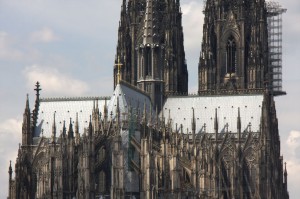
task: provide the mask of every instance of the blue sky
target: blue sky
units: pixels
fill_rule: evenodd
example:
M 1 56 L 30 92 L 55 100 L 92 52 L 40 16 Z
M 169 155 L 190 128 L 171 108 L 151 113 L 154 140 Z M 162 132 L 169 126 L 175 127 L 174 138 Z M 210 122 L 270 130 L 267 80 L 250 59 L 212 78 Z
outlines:
M 113 86 L 112 79 L 112 71 L 117 40 L 117 31 L 121 4 L 121 0 L 111 0 L 107 1 L 93 0 L 0 0 L 0 113 L 0 177 L 0 198 L 7 197 L 8 169 L 9 160 L 15 162 L 18 145 L 21 140 L 21 128 L 22 116 L 25 105 L 26 94 L 30 93 L 31 107 L 33 107 L 34 95 L 33 89 L 35 81 L 40 81 L 42 85 L 42 97 L 67 96 L 96 96 L 111 95 Z M 285 1 L 281 0 L 279 2 L 289 11 L 284 15 L 283 42 L 283 86 L 289 95 L 276 98 L 277 112 L 279 120 L 279 128 L 281 137 L 282 153 L 287 164 L 289 175 L 289 187 L 291 199 L 300 197 L 300 190 L 296 187 L 300 182 L 299 174 L 300 170 L 300 105 L 299 101 L 300 93 L 300 71 L 298 61 L 300 54 L 299 45 L 300 25 L 298 21 L 300 17 L 300 2 L 296 0 Z M 185 37 L 185 47 L 189 73 L 189 86 L 190 92 L 195 92 L 197 88 L 197 67 L 202 37 L 202 0 L 181 0 L 183 15 L 183 25 Z

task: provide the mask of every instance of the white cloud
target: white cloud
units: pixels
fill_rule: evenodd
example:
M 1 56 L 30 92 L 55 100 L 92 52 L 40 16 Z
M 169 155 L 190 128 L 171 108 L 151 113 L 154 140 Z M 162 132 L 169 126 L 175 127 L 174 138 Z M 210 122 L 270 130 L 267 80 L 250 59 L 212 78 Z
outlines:
M 202 32 L 203 22 L 204 16 L 202 12 L 203 8 L 203 5 L 201 1 L 190 1 L 182 3 L 183 22 L 184 42 L 185 49 L 188 68 L 189 74 L 189 92 L 193 93 L 197 91 L 197 87 L 198 83 L 197 80 L 198 66 L 197 68 L 198 62 L 198 58 L 200 54 L 202 38 Z
M 36 31 L 32 33 L 31 32 L 30 39 L 33 42 L 38 42 L 47 43 L 59 40 L 59 37 L 55 35 L 55 34 L 52 29 L 49 28 L 49 27 L 45 27 L 40 30 Z
M 5 60 L 19 60 L 23 58 L 24 56 L 23 52 L 17 49 L 13 48 L 14 40 L 7 32 L 1 31 L 0 32 L 0 59 Z
M 5 194 L 6 197 L 8 190 L 8 173 L 9 161 L 12 160 L 12 166 L 14 171 L 14 165 L 17 155 L 18 150 L 18 145 L 21 141 L 21 137 L 22 133 L 21 128 L 22 123 L 21 119 L 12 118 L 12 119 L 5 120 L 4 122 L 0 123 L 0 138 L 1 142 L 0 153 L 0 174 L 1 178 L 0 179 L 0 184 L 3 185 L 5 184 L 7 186 L 0 186 L 0 192 Z
M 289 149 L 293 150 L 291 151 L 289 152 L 295 152 L 295 151 L 300 145 L 300 131 L 291 131 L 287 140 L 286 143 Z M 293 155 L 295 155 L 294 153 Z
M 184 36 L 185 42 L 185 47 L 186 51 L 197 50 L 197 54 L 199 51 L 201 46 L 202 36 L 202 29 L 203 19 L 204 17 L 202 12 L 203 8 L 202 3 L 200 2 L 193 1 L 188 3 L 183 3 L 181 7 L 182 7 L 183 19 Z
M 294 130 L 290 132 L 288 137 L 286 141 L 285 140 L 284 156 L 284 160 L 287 164 L 288 180 L 289 185 L 288 186 L 288 190 L 292 193 L 297 193 L 298 188 L 297 185 L 300 184 L 299 174 L 300 172 L 300 155 L 299 157 L 300 149 L 300 131 L 299 131 Z M 291 198 L 295 198 L 292 196 L 291 194 Z
M 47 94 L 65 95 L 64 96 L 70 95 L 74 95 L 79 96 L 89 91 L 89 87 L 88 87 L 87 83 L 84 82 L 80 80 L 78 80 L 68 75 L 62 73 L 56 69 L 54 68 L 47 67 L 43 67 L 36 65 L 32 65 L 34 66 L 28 67 L 23 71 L 25 77 L 27 81 L 27 85 L 30 89 L 38 80 L 41 84 L 42 88 L 45 92 Z

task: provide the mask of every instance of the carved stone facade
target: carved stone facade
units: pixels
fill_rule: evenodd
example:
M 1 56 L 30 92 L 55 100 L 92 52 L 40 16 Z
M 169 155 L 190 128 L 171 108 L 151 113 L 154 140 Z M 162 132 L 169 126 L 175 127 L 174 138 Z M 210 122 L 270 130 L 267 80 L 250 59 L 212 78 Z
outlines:
M 9 199 L 38 199 L 45 198 L 68 199 L 110 198 L 115 199 L 137 198 L 146 199 L 167 198 L 186 199 L 230 199 L 234 198 L 247 199 L 288 199 L 287 174 L 280 151 L 280 142 L 274 97 L 265 84 L 267 80 L 267 37 L 266 12 L 264 0 L 227 0 L 207 1 L 205 9 L 205 18 L 203 40 L 199 66 L 199 95 L 192 96 L 176 94 L 187 92 L 187 74 L 183 44 L 180 6 L 178 0 L 123 0 L 116 60 L 120 59 L 114 70 L 114 94 L 110 97 L 45 99 L 40 97 L 40 84 L 36 85 L 36 96 L 34 110 L 30 111 L 28 96 L 23 117 L 22 140 L 15 165 L 15 179 L 13 173 L 11 162 L 9 168 Z
M 130 0 L 127 2 L 123 0 L 121 15 L 118 34 L 118 42 L 115 63 L 119 60 L 124 64 L 121 68 L 122 79 L 134 86 L 148 93 L 151 98 L 156 104 L 160 110 L 162 106 L 165 94 L 187 94 L 188 90 L 188 75 L 183 42 L 182 14 L 180 10 L 180 6 L 179 1 L 171 0 L 158 1 L 154 0 Z M 114 67 L 114 88 L 117 84 L 117 80 L 118 68 Z
M 214 91 L 230 89 L 259 89 L 264 88 L 268 83 L 269 73 L 268 66 L 268 38 L 267 11 L 264 0 L 243 0 L 217 0 L 215 1 L 207 1 L 205 9 L 205 14 L 202 47 L 199 64 L 199 93 L 206 91 Z

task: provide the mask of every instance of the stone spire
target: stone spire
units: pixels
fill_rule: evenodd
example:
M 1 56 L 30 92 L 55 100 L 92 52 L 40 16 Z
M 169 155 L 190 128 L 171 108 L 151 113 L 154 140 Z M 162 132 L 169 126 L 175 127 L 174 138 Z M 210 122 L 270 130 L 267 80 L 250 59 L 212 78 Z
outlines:
M 104 111 L 104 118 L 105 124 L 107 122 L 108 114 L 107 104 L 107 100 L 105 97 Z
M 52 132 L 52 143 L 54 144 L 56 140 L 56 117 L 55 119 L 56 114 L 54 111 L 53 117 Z
M 195 138 L 196 140 L 195 136 L 196 132 L 195 133 L 196 129 L 196 125 L 195 114 L 194 108 L 192 108 L 192 132 L 194 147 L 195 145 Z
M 155 43 L 155 39 L 154 39 L 157 35 L 156 31 L 158 27 L 155 26 L 155 21 L 157 21 L 157 19 L 155 17 L 155 6 L 153 0 L 147 0 L 146 5 L 146 9 L 144 21 L 145 21 L 144 26 L 143 44 L 145 45 L 149 44 L 153 44 Z
M 76 144 L 79 144 L 80 137 L 79 130 L 79 126 L 78 113 L 76 113 L 75 129 L 75 132 Z
M 90 115 L 90 120 L 89 124 L 88 133 L 89 138 L 92 138 L 93 134 L 92 122 L 92 118 Z
M 240 108 L 238 108 L 238 115 L 237 120 L 237 124 L 238 138 L 240 142 L 241 136 L 241 121 L 240 112 Z
M 119 128 L 120 122 L 120 115 L 121 117 L 120 112 L 119 97 L 118 95 L 117 99 L 116 110 L 116 114 L 117 124 Z
M 285 161 L 284 175 L 284 179 L 285 187 L 287 187 L 287 182 L 288 184 L 287 177 L 287 168 L 286 167 L 287 163 Z
M 9 171 L 8 169 L 9 177 L 9 181 L 13 180 L 12 179 L 12 172 L 13 174 L 11 162 L 10 160 Z
M 38 114 L 40 101 L 40 91 L 42 90 L 39 82 L 36 83 L 36 88 L 34 89 L 36 92 L 36 96 L 35 105 L 32 115 L 32 123 L 33 125 L 32 124 L 33 132 L 34 132 L 37 122 L 38 118 Z
M 72 122 L 72 118 L 70 118 L 69 128 L 68 133 L 68 138 L 70 139 L 74 138 L 74 134 Z
M 214 126 L 215 134 L 216 134 L 216 138 L 217 140 L 218 130 L 218 120 L 217 107 L 215 110 Z
M 66 125 L 64 120 L 63 123 L 63 127 L 62 134 L 62 138 L 66 138 Z
M 26 99 L 26 104 L 23 116 L 22 133 L 22 145 L 30 145 L 32 141 L 31 121 L 31 116 L 29 104 L 29 98 L 28 93 Z

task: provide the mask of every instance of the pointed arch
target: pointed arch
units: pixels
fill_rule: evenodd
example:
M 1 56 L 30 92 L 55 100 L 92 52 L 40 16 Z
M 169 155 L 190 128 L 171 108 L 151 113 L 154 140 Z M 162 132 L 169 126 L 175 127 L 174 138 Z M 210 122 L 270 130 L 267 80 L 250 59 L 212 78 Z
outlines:
M 242 47 L 240 33 L 239 35 L 238 30 L 232 29 L 227 29 L 224 33 L 221 38 L 221 46 L 220 46 L 222 50 L 221 65 L 222 66 L 221 71 L 222 77 L 225 77 L 230 79 L 235 78 L 242 75 L 244 70 L 242 66 L 243 66 L 242 53 L 243 53 L 241 49 Z
M 237 62 L 237 46 L 235 38 L 231 35 L 230 35 L 227 40 L 226 45 L 226 74 L 234 74 L 236 72 Z

